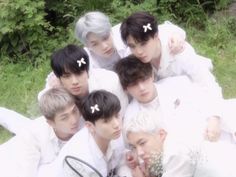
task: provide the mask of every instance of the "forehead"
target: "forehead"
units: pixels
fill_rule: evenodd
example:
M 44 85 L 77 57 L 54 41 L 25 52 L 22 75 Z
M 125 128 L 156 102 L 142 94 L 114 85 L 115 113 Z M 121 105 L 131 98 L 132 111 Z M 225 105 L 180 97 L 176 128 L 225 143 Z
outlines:
M 137 144 L 140 140 L 145 139 L 146 139 L 150 138 L 151 134 L 151 133 L 140 131 L 136 132 L 128 132 L 127 137 L 129 143 L 132 144 Z
M 88 33 L 87 37 L 85 38 L 87 39 L 86 42 L 88 43 L 92 43 L 101 41 L 104 37 L 106 37 L 110 35 L 109 33 L 98 34 L 92 33 Z
M 67 104 L 69 105 L 65 106 L 65 108 L 61 110 L 57 113 L 56 112 L 55 119 L 63 116 L 66 114 L 67 114 L 71 113 L 74 109 L 78 109 L 75 104 L 76 103 L 70 103 L 72 104 Z
M 127 44 L 138 44 L 139 43 L 133 36 L 129 35 L 127 38 Z

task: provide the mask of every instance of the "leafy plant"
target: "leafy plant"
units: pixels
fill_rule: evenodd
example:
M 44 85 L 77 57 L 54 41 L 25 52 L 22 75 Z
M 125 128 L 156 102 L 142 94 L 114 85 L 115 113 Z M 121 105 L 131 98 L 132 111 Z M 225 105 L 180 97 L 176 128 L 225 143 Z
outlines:
M 40 0 L 41 1 L 19 0 L 7 0 L 1 2 L 0 5 L 1 10 L 0 13 L 0 43 L 1 55 L 8 56 L 11 62 L 17 62 L 21 58 L 27 58 L 31 60 L 39 54 L 38 49 L 43 47 L 44 42 L 46 39 L 47 31 L 52 29 L 48 22 L 44 21 L 45 12 L 44 11 L 44 1 Z

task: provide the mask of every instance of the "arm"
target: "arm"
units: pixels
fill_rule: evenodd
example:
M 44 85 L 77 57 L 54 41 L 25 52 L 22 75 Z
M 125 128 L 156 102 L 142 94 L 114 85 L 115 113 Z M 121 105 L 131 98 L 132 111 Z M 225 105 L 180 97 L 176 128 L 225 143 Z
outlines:
M 177 68 L 177 70 L 181 70 L 181 73 L 178 74 L 187 75 L 190 79 L 190 80 L 204 92 L 205 92 L 214 98 L 222 98 L 222 92 L 221 88 L 217 82 L 215 77 L 214 76 L 211 72 L 212 66 L 211 68 L 211 63 L 207 59 L 200 56 L 195 53 L 191 46 L 191 45 L 188 44 L 182 53 L 175 55 L 175 68 Z
M 18 145 L 19 153 L 17 156 L 16 161 L 17 165 L 19 168 L 19 173 L 21 176 L 28 177 L 35 177 L 37 173 L 37 170 L 39 165 L 41 153 L 40 152 L 40 148 L 38 140 L 30 133 L 32 132 L 25 131 L 23 132 L 22 132 L 20 136 L 16 137 L 18 138 Z
M 46 79 L 46 81 L 45 88 L 38 93 L 38 101 L 42 95 L 48 90 L 51 88 L 56 88 L 61 86 L 60 81 L 55 75 L 52 71 L 51 73 L 49 73 Z
M 1 125 L 8 130 L 13 133 L 17 135 L 22 129 L 23 127 L 27 126 L 27 125 L 31 120 L 28 118 L 12 110 L 1 107 L 0 108 L 0 125 Z
M 168 21 L 166 21 L 161 25 L 159 25 L 159 27 L 161 31 L 161 35 L 166 35 L 166 36 L 168 40 L 168 46 L 171 54 L 175 55 L 176 54 L 180 53 L 184 50 L 185 46 L 186 35 L 185 31 L 176 25 L 175 25 Z

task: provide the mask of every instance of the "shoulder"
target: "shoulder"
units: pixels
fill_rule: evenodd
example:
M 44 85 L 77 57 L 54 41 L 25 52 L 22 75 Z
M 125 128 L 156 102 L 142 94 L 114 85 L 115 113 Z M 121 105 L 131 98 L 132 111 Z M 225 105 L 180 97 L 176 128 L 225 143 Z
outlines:
M 120 34 L 120 29 L 121 23 L 119 23 L 115 25 L 112 27 L 112 30 L 113 34 Z
M 120 85 L 118 75 L 114 72 L 109 70 L 103 69 L 92 69 L 89 74 L 89 84 L 97 85 L 101 87 L 102 89 L 104 86 L 108 86 L 108 85 L 103 85 L 105 84 L 109 84 L 109 86 L 110 87 L 114 86 L 112 84 L 116 83 L 115 87 L 116 85 L 117 87 L 118 82 Z

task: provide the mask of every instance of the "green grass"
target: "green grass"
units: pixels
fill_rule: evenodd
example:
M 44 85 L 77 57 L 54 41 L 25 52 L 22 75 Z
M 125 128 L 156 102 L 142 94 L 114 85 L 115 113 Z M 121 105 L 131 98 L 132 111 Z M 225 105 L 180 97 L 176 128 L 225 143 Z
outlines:
M 45 60 L 45 62 L 41 64 L 38 68 L 35 68 L 30 65 L 22 64 L 23 63 L 15 64 L 8 64 L 0 63 L 0 106 L 9 108 L 14 110 L 30 118 L 36 118 L 39 113 L 37 103 L 37 93 L 43 88 L 45 83 L 45 79 L 50 70 L 49 62 Z M 11 137 L 10 133 L 6 131 L 0 126 L 0 144 L 5 141 Z
M 225 98 L 236 97 L 236 44 L 235 46 L 236 37 L 235 32 L 231 31 L 228 25 L 228 21 L 223 19 L 222 21 L 215 22 L 210 21 L 205 31 L 200 31 L 194 28 L 190 28 L 185 29 L 187 32 L 188 40 L 194 47 L 198 53 L 203 55 L 212 59 L 214 66 L 214 72 L 221 86 L 222 86 Z M 0 105 L 17 111 L 29 117 L 35 117 L 38 115 L 37 100 L 37 94 L 44 86 L 46 77 L 50 70 L 49 61 L 45 61 L 36 68 L 23 63 L 13 64 L 6 64 L 0 61 Z M 12 136 L 9 132 L 0 127 L 0 144 L 4 142 Z M 231 27 L 235 31 L 236 25 Z

